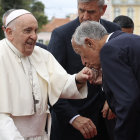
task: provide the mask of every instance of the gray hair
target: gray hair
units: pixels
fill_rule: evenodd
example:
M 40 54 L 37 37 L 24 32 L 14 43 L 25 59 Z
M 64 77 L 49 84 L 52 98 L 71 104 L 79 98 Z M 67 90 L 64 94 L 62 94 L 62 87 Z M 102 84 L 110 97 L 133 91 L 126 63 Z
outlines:
M 15 10 L 17 9 L 11 9 L 7 11 L 3 14 L 2 21 L 2 22 L 5 27 L 5 20 L 9 14 Z
M 11 30 L 16 30 L 16 25 L 15 25 L 17 21 L 15 20 L 14 20 L 5 27 L 8 28 L 6 27 L 13 29 Z M 4 34 L 7 39 L 7 34 L 4 30 Z
M 78 3 L 84 3 L 93 1 L 97 1 L 98 5 L 98 6 L 102 6 L 105 5 L 105 0 L 77 0 Z
M 4 27 L 6 30 L 6 28 L 5 24 L 7 16 L 12 12 L 17 9 L 11 9 L 7 11 L 3 14 L 2 21 Z M 13 29 L 14 31 L 15 29 L 15 22 L 11 23 L 6 27 L 9 27 Z M 7 37 L 7 35 L 5 31 L 4 32 L 5 37 Z
M 85 21 L 83 22 L 82 22 L 80 26 L 78 26 L 74 33 L 72 38 L 73 38 L 76 43 L 76 44 L 80 45 L 84 45 L 85 43 L 85 39 L 87 38 L 96 39 L 94 40 L 99 40 L 103 38 L 104 36 L 108 34 L 106 30 L 99 22 L 93 21 Z
M 16 25 L 18 18 L 15 19 L 9 23 L 6 27 L 7 28 L 8 27 L 12 29 L 13 30 L 17 29 L 16 28 Z

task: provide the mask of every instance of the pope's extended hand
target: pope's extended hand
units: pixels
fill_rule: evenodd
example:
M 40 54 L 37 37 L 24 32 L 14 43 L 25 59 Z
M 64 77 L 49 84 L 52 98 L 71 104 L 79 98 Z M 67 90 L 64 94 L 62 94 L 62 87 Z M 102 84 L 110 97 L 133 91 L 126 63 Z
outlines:
M 93 72 L 90 68 L 86 67 L 85 67 L 78 73 L 77 73 L 76 77 L 76 81 L 79 81 L 77 82 L 83 84 L 86 83 L 87 79 L 92 85 L 94 79 L 95 79 Z
M 89 139 L 92 138 L 97 135 L 97 131 L 96 127 L 92 121 L 88 118 L 80 116 L 77 117 L 77 119 L 76 117 L 72 123 L 72 125 L 75 129 L 79 130 L 84 137 L 85 139 Z

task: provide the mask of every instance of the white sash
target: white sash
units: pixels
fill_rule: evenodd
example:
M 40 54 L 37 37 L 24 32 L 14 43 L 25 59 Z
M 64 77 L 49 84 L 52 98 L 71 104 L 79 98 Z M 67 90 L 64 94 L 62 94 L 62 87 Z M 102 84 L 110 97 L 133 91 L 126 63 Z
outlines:
M 43 114 L 38 114 L 27 116 L 22 116 L 18 117 L 12 116 L 12 117 L 17 128 L 22 136 L 26 138 L 31 137 L 41 136 L 43 135 L 45 131 L 45 127 L 46 123 L 47 113 Z

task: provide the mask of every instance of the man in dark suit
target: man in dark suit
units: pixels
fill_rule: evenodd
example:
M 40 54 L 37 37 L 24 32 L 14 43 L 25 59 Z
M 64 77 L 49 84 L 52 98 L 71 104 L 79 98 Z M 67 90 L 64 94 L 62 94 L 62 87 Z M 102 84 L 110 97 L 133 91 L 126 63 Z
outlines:
M 114 136 L 115 140 L 140 140 L 140 36 L 135 35 L 122 32 L 123 31 L 117 31 L 108 35 L 108 34 L 104 27 L 97 22 L 91 21 L 86 21 L 81 24 L 77 29 L 73 36 L 72 43 L 74 49 L 81 57 L 83 64 L 91 68 L 96 69 L 97 73 L 102 67 L 103 79 L 103 87 L 109 104 L 113 111 L 116 115 L 116 119 L 115 131 Z M 98 75 L 96 79 L 100 77 Z M 98 33 L 96 32 L 98 29 Z M 96 84 L 96 80 L 94 81 Z
M 116 17 L 113 21 L 115 23 L 119 25 L 120 25 L 122 31 L 125 32 L 129 33 L 133 33 L 134 29 L 134 23 L 132 19 L 128 16 L 122 15 L 120 15 Z
M 36 41 L 36 45 L 44 49 L 47 49 L 47 45 L 37 42 Z
M 105 125 L 102 116 L 101 111 L 103 107 L 105 100 L 103 96 L 101 86 L 99 85 L 94 85 L 88 84 L 88 95 L 87 99 L 79 100 L 66 100 L 64 99 L 60 100 L 53 106 L 52 111 L 52 127 L 51 140 L 81 140 L 89 138 L 93 139 L 101 140 L 109 140 L 108 135 L 107 136 Z M 104 13 L 106 9 L 107 5 L 104 5 L 104 0 L 78 0 L 78 13 L 79 17 L 72 21 L 60 27 L 55 29 L 52 33 L 51 39 L 49 44 L 48 45 L 48 49 L 55 57 L 59 62 L 66 70 L 68 73 L 72 74 L 80 70 L 83 66 L 79 55 L 76 54 L 73 49 L 71 43 L 72 34 L 73 34 L 77 26 L 79 26 L 83 21 L 88 20 L 94 20 L 99 22 L 106 28 L 109 33 L 114 31 L 116 30 L 120 30 L 119 26 L 111 22 L 101 19 L 100 18 Z M 89 121 L 93 121 L 91 122 L 96 126 L 98 133 L 98 135 L 94 138 L 90 137 L 90 131 L 87 125 Z

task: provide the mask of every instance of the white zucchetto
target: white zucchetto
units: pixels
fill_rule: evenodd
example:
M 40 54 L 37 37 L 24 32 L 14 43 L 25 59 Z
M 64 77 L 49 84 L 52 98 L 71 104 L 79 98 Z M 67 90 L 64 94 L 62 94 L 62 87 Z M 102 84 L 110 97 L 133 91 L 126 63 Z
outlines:
M 7 17 L 6 20 L 5 24 L 6 22 L 5 26 L 6 26 L 12 21 L 18 17 L 25 14 L 30 14 L 30 12 L 26 10 L 22 9 L 20 9 L 12 11 Z

